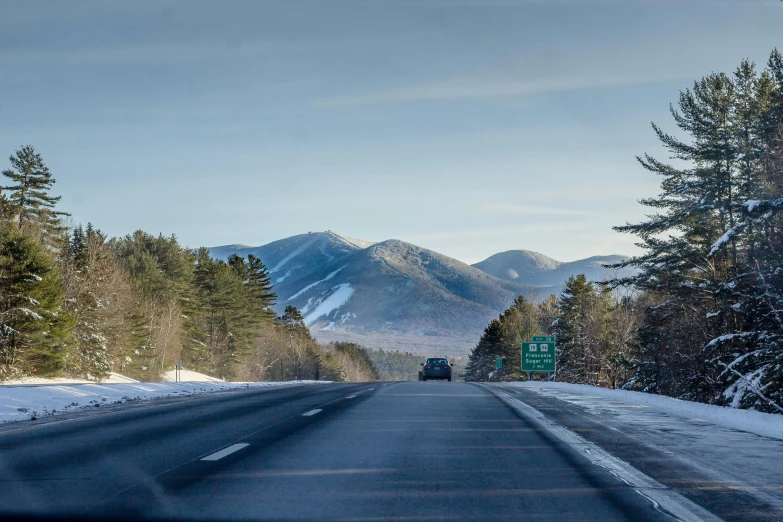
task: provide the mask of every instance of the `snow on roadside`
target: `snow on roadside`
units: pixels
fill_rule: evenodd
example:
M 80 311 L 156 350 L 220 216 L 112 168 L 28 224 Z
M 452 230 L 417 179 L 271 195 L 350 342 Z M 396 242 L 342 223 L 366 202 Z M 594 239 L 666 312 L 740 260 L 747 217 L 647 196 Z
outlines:
M 183 369 L 179 371 L 179 382 L 226 382 L 220 379 L 194 371 Z M 170 371 L 164 372 L 160 379 L 164 382 L 175 382 L 177 378 L 175 369 Z
M 0 381 L 0 386 L 36 385 L 61 384 L 93 384 L 97 382 L 84 379 L 68 378 L 53 378 L 31 377 L 23 377 L 25 378 L 5 381 Z M 111 371 L 108 378 L 100 382 L 101 384 L 110 383 L 131 383 L 140 381 L 112 372 Z
M 245 383 L 234 383 L 219 381 L 210 382 L 178 382 L 143 383 L 139 382 L 117 383 L 64 384 L 8 386 L 0 386 L 0 423 L 22 420 L 98 407 L 104 405 L 165 398 L 189 396 L 235 389 L 278 386 L 296 384 L 313 384 L 326 381 L 251 382 Z
M 783 415 L 771 414 L 748 410 L 743 410 L 688 401 L 658 395 L 632 391 L 601 388 L 587 385 L 552 382 L 532 381 L 509 384 L 525 388 L 540 394 L 568 400 L 568 395 L 573 394 L 581 398 L 603 398 L 622 403 L 645 407 L 664 413 L 680 417 L 699 420 L 727 428 L 739 430 L 777 439 L 783 440 Z

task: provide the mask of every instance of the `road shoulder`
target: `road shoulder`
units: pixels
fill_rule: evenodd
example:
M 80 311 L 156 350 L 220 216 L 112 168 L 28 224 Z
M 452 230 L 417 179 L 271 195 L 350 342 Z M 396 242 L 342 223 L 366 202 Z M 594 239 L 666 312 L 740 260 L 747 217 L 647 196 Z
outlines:
M 641 472 L 723 519 L 740 521 L 783 520 L 783 489 L 780 478 L 783 473 L 777 463 L 781 458 L 780 441 L 715 426 L 697 419 L 684 419 L 635 405 L 621 405 L 602 398 L 564 394 L 557 396 L 516 386 L 497 386 L 545 416 L 549 421 L 565 428 L 632 466 Z M 766 471 L 763 485 L 759 480 L 758 474 Z M 759 459 L 760 454 L 770 458 Z

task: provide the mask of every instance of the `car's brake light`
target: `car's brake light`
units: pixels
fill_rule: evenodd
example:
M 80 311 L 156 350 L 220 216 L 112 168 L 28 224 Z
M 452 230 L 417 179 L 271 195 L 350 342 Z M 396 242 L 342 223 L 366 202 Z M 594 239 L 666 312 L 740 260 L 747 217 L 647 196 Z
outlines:
M 423 367 L 426 369 L 430 369 L 430 367 L 428 364 Z

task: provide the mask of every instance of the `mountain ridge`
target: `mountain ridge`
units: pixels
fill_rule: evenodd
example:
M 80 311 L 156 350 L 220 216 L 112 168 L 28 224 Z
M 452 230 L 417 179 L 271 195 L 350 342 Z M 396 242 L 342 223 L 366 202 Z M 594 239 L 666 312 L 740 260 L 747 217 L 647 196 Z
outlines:
M 565 273 L 581 267 L 597 273 L 596 259 L 614 256 L 598 256 L 566 264 L 532 251 L 508 251 L 471 265 L 434 251 L 396 239 L 373 243 L 327 231 L 295 235 L 255 247 L 228 245 L 207 248 L 213 257 L 226 260 L 233 252 L 243 257 L 252 253 L 267 266 L 278 297 L 277 313 L 290 304 L 299 308 L 314 336 L 321 341 L 349 340 L 377 348 L 464 356 L 477 341 L 487 323 L 501 312 L 520 294 L 533 299 L 560 292 Z M 519 270 L 514 278 L 508 270 Z

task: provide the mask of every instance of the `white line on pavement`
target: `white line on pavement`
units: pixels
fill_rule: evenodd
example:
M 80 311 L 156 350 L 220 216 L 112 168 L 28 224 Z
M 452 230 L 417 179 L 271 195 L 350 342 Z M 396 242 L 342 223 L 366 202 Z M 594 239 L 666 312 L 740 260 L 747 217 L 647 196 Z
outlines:
M 212 454 L 205 457 L 200 460 L 205 461 L 214 461 L 218 460 L 239 450 L 250 445 L 247 443 L 239 443 L 230 446 Z
M 344 397 L 347 399 L 351 399 L 356 397 L 356 395 L 351 395 Z
M 524 402 L 505 393 L 509 388 L 483 385 L 482 386 L 517 411 L 522 417 L 546 431 L 570 447 L 593 464 L 606 470 L 616 478 L 631 487 L 639 494 L 651 501 L 655 509 L 668 515 L 680 522 L 722 522 L 721 519 L 683 496 L 609 453 L 597 445 L 585 439 L 579 435 L 556 423 L 541 412 Z
M 322 411 L 322 409 L 313 409 L 301 415 L 304 416 L 312 416 Z

